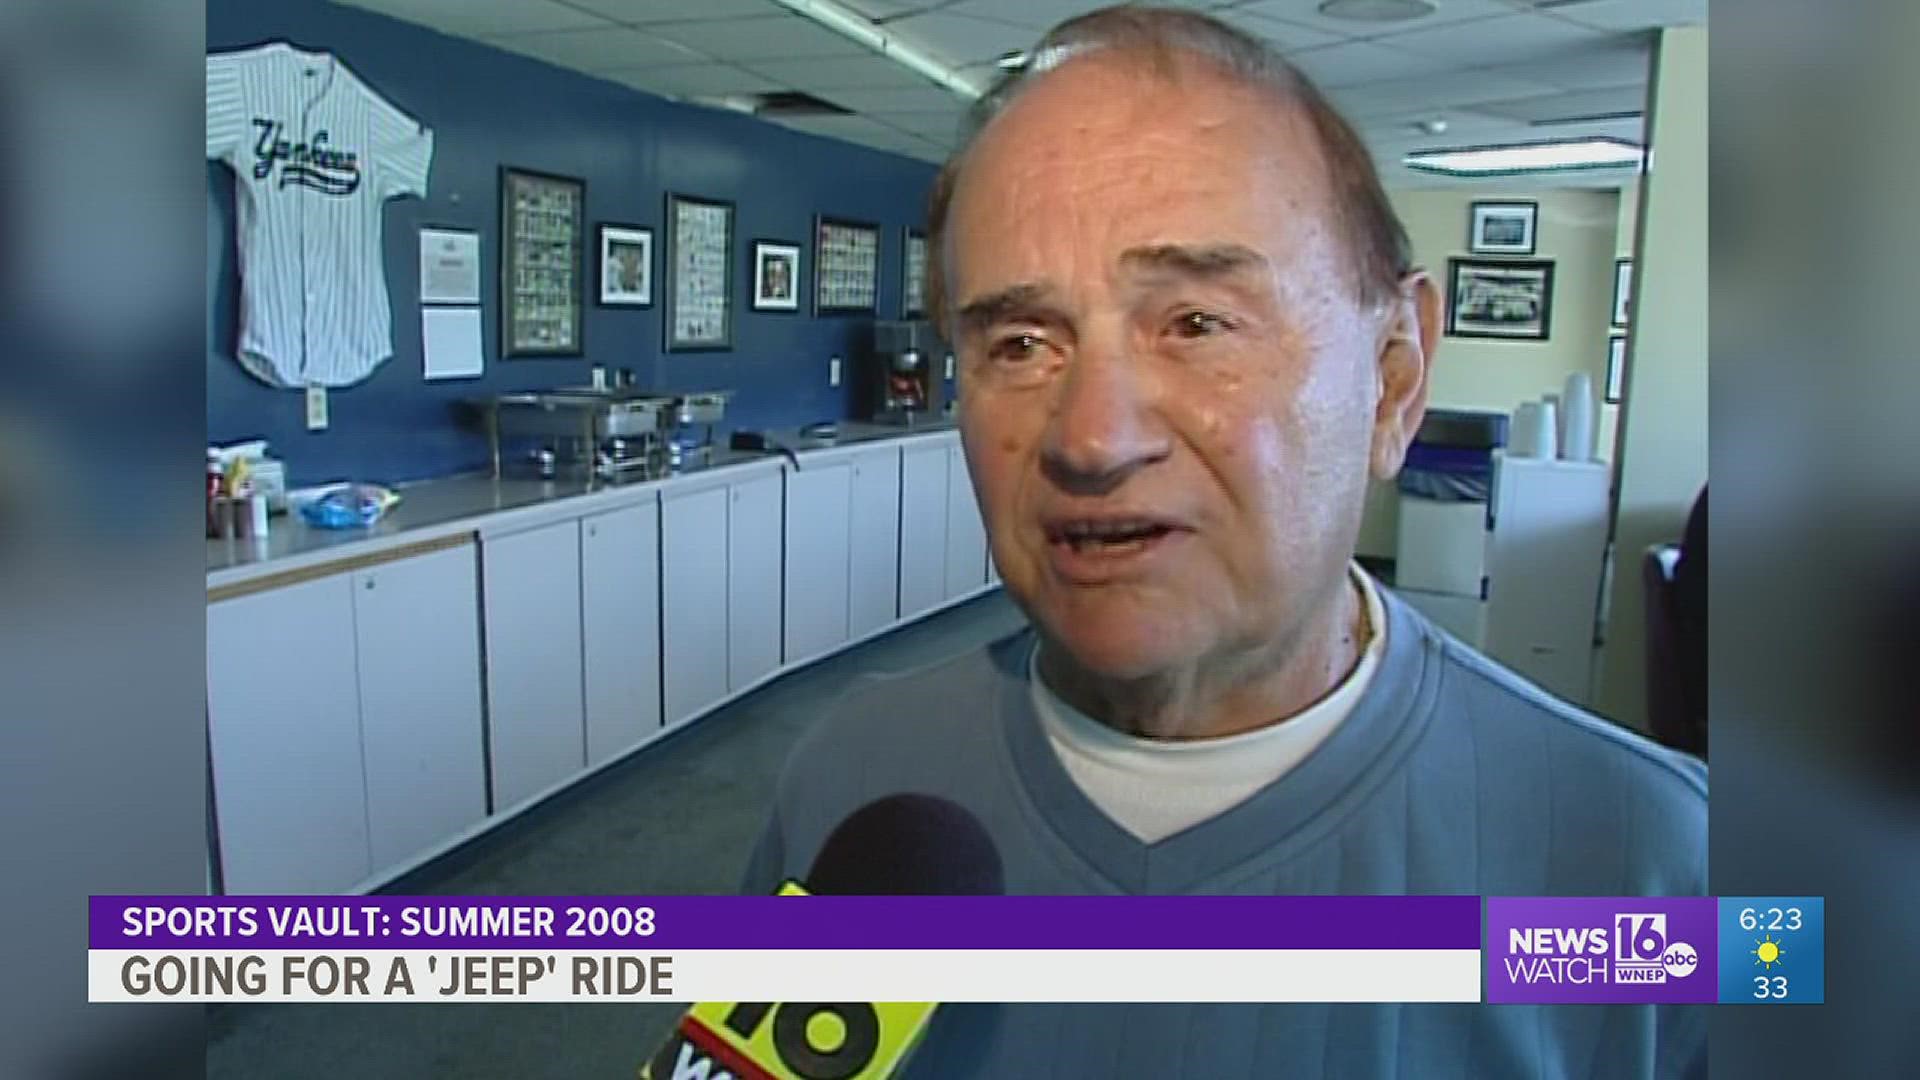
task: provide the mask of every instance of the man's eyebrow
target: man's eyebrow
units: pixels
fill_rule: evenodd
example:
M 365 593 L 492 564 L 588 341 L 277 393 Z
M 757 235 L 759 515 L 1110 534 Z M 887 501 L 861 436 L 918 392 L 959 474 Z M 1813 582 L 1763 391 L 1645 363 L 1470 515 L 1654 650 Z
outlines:
M 957 319 L 964 328 L 975 328 L 1017 315 L 1039 318 L 1046 321 L 1055 321 L 1059 319 L 1055 306 L 1048 301 L 1054 291 L 1046 286 L 1030 283 L 1023 283 L 1010 286 L 976 298 L 963 305 L 957 312 Z
M 1166 244 L 1130 248 L 1121 255 L 1121 264 L 1132 270 L 1168 271 L 1184 276 L 1200 278 L 1214 278 L 1263 267 L 1268 263 L 1264 255 L 1246 246 L 1237 244 L 1204 245 L 1200 246 Z

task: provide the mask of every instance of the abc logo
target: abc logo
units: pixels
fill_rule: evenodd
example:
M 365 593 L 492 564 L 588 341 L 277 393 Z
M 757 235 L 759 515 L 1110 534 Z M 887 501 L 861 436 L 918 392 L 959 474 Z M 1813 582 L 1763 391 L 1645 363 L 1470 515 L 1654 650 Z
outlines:
M 1696 969 L 1699 961 L 1695 949 L 1686 942 L 1674 942 L 1664 952 L 1661 957 L 1661 964 L 1668 975 L 1677 978 L 1692 974 Z

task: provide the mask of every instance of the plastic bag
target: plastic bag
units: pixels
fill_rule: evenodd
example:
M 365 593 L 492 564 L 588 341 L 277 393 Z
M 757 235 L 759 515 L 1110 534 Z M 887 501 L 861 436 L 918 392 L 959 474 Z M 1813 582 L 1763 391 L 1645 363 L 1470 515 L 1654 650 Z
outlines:
M 334 489 L 301 504 L 299 510 L 304 520 L 316 528 L 345 529 L 372 526 L 394 505 L 400 501 L 399 494 L 387 488 L 373 484 L 349 484 Z

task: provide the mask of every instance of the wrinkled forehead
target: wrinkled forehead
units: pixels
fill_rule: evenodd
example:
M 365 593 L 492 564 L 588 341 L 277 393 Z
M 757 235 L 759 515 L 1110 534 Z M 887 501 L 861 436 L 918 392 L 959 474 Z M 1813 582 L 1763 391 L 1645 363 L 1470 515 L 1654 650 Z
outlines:
M 1244 244 L 1258 249 L 1278 266 L 1306 254 L 1330 233 L 1332 197 L 1324 155 L 1305 110 L 1274 88 L 1229 78 L 1199 59 L 1170 65 L 1097 50 L 1068 61 L 1027 87 L 979 133 L 955 176 L 945 251 L 950 286 L 964 292 L 983 269 L 1030 278 L 1068 254 L 1116 265 L 1124 252 L 1145 244 Z

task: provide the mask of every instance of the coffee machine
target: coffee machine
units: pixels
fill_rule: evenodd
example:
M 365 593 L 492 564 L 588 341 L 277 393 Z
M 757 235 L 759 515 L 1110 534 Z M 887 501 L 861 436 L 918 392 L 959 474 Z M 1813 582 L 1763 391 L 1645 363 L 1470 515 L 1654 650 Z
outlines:
M 870 396 L 869 414 L 875 422 L 911 425 L 918 420 L 941 415 L 946 404 L 945 375 L 948 346 L 935 333 L 931 323 L 923 320 L 877 321 L 874 325 L 874 347 L 868 379 Z

